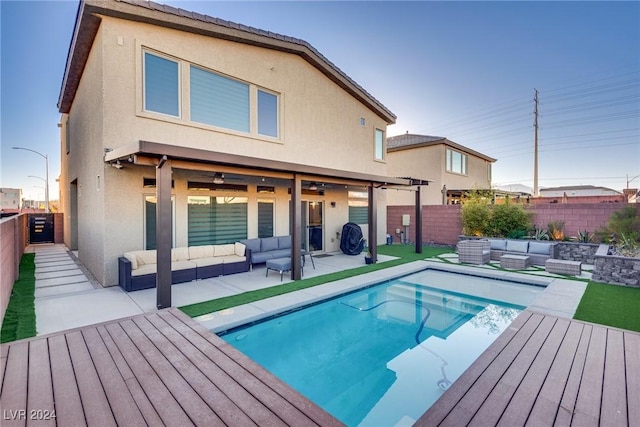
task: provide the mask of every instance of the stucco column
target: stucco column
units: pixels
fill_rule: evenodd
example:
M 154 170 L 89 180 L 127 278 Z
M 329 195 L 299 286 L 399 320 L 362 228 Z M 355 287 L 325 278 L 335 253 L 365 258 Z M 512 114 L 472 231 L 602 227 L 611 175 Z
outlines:
M 172 303 L 171 298 L 171 257 L 172 235 L 171 189 L 172 168 L 170 160 L 164 155 L 156 168 L 156 195 L 157 199 L 156 210 L 156 241 L 157 271 L 156 278 L 157 300 L 157 308 L 160 309 L 171 307 Z
M 292 280 L 300 280 L 302 276 L 301 247 L 302 245 L 301 226 L 302 228 L 301 207 L 301 197 L 302 179 L 298 174 L 294 174 L 294 177 L 291 182 L 291 209 L 290 216 L 292 243 L 291 254 Z

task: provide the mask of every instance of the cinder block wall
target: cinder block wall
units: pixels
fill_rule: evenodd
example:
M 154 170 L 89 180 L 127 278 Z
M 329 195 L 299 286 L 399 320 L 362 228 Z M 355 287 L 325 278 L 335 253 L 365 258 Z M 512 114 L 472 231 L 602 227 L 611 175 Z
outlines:
M 566 237 L 578 236 L 578 231 L 586 231 L 593 233 L 600 228 L 606 226 L 612 214 L 628 205 L 624 203 L 583 203 L 581 204 L 564 204 L 528 205 L 528 209 L 533 213 L 533 223 L 539 228 L 546 229 L 551 221 L 564 221 L 564 233 Z M 422 209 L 423 225 L 422 242 L 440 244 L 455 245 L 462 231 L 461 210 L 461 205 L 425 205 Z M 402 223 L 402 214 L 410 214 L 410 225 L 408 229 L 408 238 L 410 242 L 415 242 L 415 206 L 408 205 L 406 206 L 387 206 L 387 232 L 394 237 L 394 243 L 399 243 L 399 237 L 395 233 L 395 229 L 406 230 Z M 640 204 L 635 204 L 636 208 L 640 216 Z
M 27 236 L 27 214 L 21 214 L 1 220 L 0 225 L 0 240 L 1 244 L 0 259 L 0 320 L 0 328 L 11 294 L 14 281 L 18 278 L 20 261 L 24 252 L 26 246 Z

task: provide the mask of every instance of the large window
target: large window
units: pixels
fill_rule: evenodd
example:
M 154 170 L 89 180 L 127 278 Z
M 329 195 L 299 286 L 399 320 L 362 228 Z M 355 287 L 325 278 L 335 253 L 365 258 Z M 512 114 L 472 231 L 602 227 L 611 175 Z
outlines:
M 177 62 L 146 52 L 144 54 L 144 110 L 161 113 L 174 116 L 179 116 L 179 68 Z
M 375 159 L 378 160 L 382 160 L 384 159 L 385 143 L 385 136 L 384 138 L 385 132 L 382 130 L 376 129 L 375 132 Z
M 467 173 L 467 155 L 458 151 L 447 148 L 446 151 L 446 171 L 449 172 L 466 175 Z
M 262 90 L 258 90 L 258 133 L 265 136 L 278 137 L 278 97 L 271 93 L 266 92 Z
M 258 237 L 261 238 L 270 237 L 274 236 L 274 208 L 275 204 L 273 199 L 258 199 Z
M 188 196 L 188 246 L 232 243 L 247 238 L 247 197 L 225 196 Z
M 225 77 L 221 75 L 204 70 L 191 65 L 190 80 L 191 120 L 224 128 L 245 132 L 249 132 L 249 85 L 245 83 Z
M 368 224 L 368 195 L 366 192 L 362 192 L 348 191 L 348 199 L 349 221 L 358 224 Z

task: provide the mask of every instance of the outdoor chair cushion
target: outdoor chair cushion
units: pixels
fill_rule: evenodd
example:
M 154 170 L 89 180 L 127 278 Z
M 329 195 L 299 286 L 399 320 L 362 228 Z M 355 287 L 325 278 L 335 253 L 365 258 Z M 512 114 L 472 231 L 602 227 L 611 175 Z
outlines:
M 526 253 L 528 249 L 528 246 L 529 242 L 525 241 L 507 240 L 506 246 L 506 250 L 512 252 L 519 252 Z
M 214 258 L 214 245 L 202 245 L 198 246 L 189 246 L 189 259 L 196 260 L 194 259 L 210 258 Z
M 289 235 L 285 236 L 278 236 L 278 249 L 290 249 L 291 247 L 291 237 L 292 236 Z
M 488 239 L 490 242 L 490 248 L 493 250 L 499 250 L 503 251 L 506 250 L 506 240 L 504 239 Z
M 529 244 L 528 253 L 546 255 L 550 255 L 552 246 L 550 243 L 542 242 L 531 241 Z
M 278 249 L 278 238 L 276 237 L 270 237 L 268 238 L 262 238 L 261 247 L 261 252 L 266 252 L 276 250 Z

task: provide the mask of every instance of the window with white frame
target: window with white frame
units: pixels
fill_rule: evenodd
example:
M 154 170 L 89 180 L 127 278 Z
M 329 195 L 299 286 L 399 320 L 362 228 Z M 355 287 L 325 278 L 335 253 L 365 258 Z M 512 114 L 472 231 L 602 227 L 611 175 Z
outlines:
M 278 137 L 278 96 L 272 93 L 262 90 L 258 90 L 257 104 L 258 116 L 258 132 L 259 134 L 276 138 Z
M 379 129 L 375 129 L 375 160 L 384 160 L 385 144 L 385 132 Z
M 191 103 L 190 108 L 192 121 L 244 132 L 249 132 L 250 124 L 250 112 L 249 85 L 245 83 L 190 65 L 190 97 Z
M 466 175 L 467 173 L 467 155 L 459 151 L 448 148 L 446 150 L 446 171 L 449 172 Z
M 144 51 L 144 110 L 179 117 L 179 65 L 177 61 L 172 60 Z

